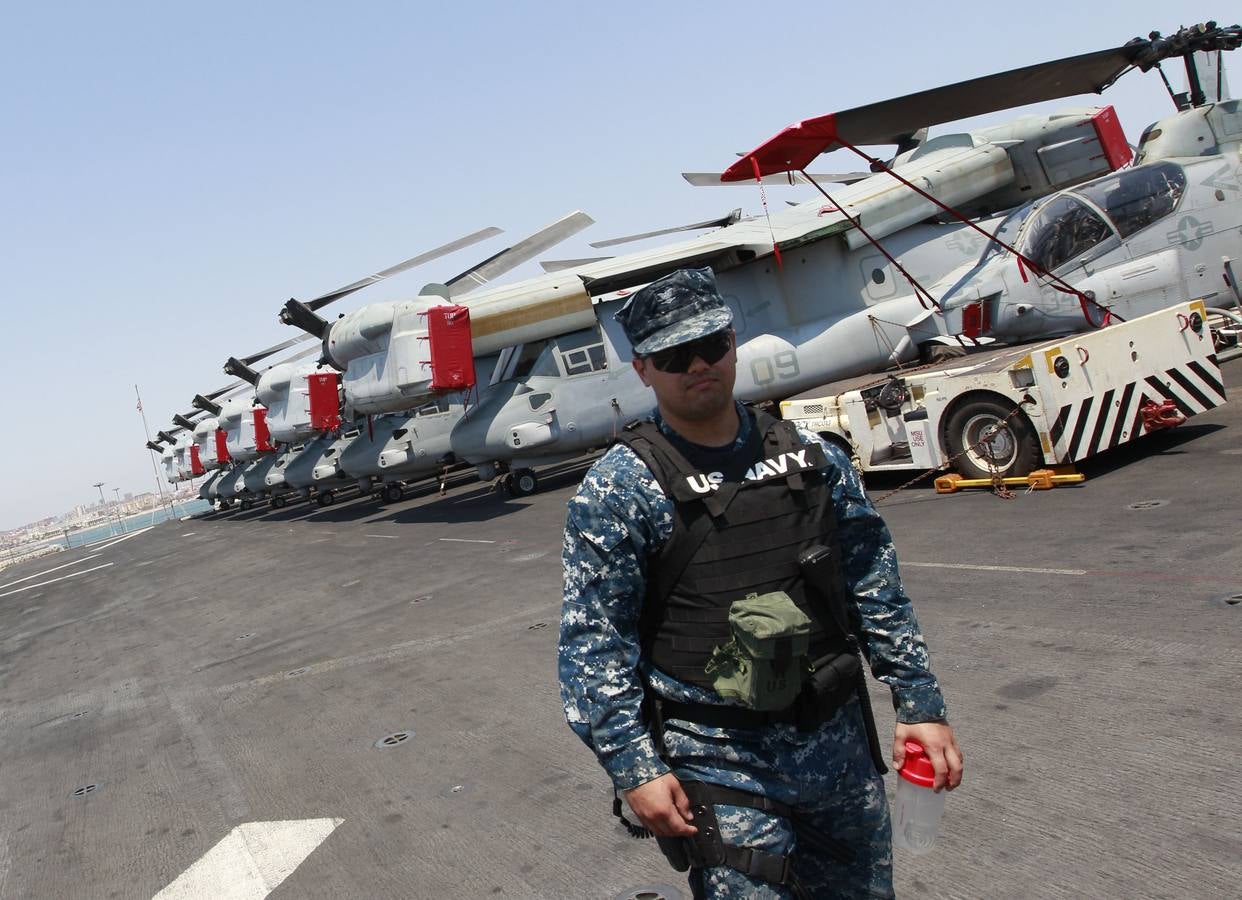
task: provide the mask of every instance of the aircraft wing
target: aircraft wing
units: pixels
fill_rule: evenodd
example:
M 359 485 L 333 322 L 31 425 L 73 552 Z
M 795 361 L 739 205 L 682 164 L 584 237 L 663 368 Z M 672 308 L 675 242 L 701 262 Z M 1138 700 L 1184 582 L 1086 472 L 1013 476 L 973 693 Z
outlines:
M 1028 104 L 1086 93 L 1100 93 L 1136 62 L 1148 45 L 1142 42 L 1006 71 L 794 123 L 735 162 L 720 176 L 723 183 L 755 178 L 757 165 L 760 176 L 805 169 L 814 158 L 842 139 L 853 145 L 894 144 L 925 127 Z

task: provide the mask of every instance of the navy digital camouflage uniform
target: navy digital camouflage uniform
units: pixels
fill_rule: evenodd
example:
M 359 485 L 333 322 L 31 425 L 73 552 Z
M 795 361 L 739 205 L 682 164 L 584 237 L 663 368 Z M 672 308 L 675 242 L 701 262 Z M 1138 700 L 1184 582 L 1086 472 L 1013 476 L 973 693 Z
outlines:
M 716 692 L 671 678 L 640 657 L 638 622 L 645 591 L 647 559 L 668 541 L 673 527 L 673 506 L 643 462 L 626 446 L 617 444 L 592 466 L 569 505 L 563 547 L 564 599 L 559 648 L 559 677 L 566 718 L 571 728 L 594 751 L 618 790 L 627 790 L 670 771 L 651 740 L 640 711 L 644 679 L 659 696 L 681 702 L 729 704 Z M 674 719 L 666 722 L 665 753 L 678 777 L 738 787 L 789 804 L 806 824 L 849 845 L 856 856 L 848 867 L 804 849 L 795 855 L 795 871 L 811 896 L 892 897 L 890 824 L 883 783 L 872 762 L 858 700 L 851 700 L 815 731 L 799 732 L 794 725 L 777 724 L 754 730 L 714 728 Z M 843 451 L 800 429 L 802 440 L 822 444 L 828 461 L 824 471 L 835 503 L 846 581 L 856 599 L 872 673 L 891 687 L 899 721 L 912 723 L 945 719 L 945 703 L 930 667 L 926 646 L 900 581 L 889 531 L 865 495 L 860 478 Z M 789 821 L 756 810 L 717 805 L 720 830 L 724 842 L 784 854 L 796 843 Z M 726 866 L 705 870 L 701 887 L 709 897 L 791 898 L 790 891 L 752 879 Z M 754 424 L 751 415 L 738 405 L 742 426 L 729 452 L 742 449 Z M 695 448 L 674 433 L 656 414 L 660 430 L 697 465 Z

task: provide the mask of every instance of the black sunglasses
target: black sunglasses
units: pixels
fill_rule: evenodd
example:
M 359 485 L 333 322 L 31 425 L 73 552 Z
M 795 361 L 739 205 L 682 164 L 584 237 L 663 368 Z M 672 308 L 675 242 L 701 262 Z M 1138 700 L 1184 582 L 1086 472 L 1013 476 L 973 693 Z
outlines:
M 708 365 L 714 364 L 723 358 L 733 346 L 731 332 L 726 329 L 692 341 L 654 352 L 646 356 L 658 370 L 668 373 L 678 374 L 687 372 L 695 358 L 700 358 Z

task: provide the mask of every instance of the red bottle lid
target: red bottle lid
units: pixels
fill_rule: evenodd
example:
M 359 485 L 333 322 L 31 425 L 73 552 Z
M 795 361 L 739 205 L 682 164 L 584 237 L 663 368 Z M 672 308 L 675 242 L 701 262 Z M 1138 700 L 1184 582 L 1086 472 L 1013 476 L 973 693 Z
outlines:
M 902 768 L 898 772 L 899 776 L 916 785 L 923 787 L 930 788 L 934 787 L 935 775 L 933 764 L 927 756 L 923 747 L 919 743 L 912 741 L 905 741 L 905 757 Z

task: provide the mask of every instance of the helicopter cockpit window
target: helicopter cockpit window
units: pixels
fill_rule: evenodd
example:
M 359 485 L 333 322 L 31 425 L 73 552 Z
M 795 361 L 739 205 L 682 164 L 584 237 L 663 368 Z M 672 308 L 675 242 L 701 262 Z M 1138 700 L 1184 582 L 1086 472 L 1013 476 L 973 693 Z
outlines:
M 553 394 L 546 392 L 528 394 L 528 401 L 533 412 L 537 411 L 545 405 L 551 398 Z
M 1124 171 L 1080 189 L 1079 192 L 1103 209 L 1113 221 L 1121 237 L 1126 238 L 1174 211 L 1185 189 L 1186 179 L 1184 171 L 1175 164 L 1163 162 Z
M 547 347 L 547 340 L 526 343 L 521 346 L 517 359 L 513 363 L 513 368 L 509 378 L 520 378 L 532 373 L 534 365 L 545 352 Z M 558 373 L 552 372 L 553 376 Z
M 1113 233 L 1108 224 L 1093 210 L 1081 202 L 1069 196 L 1062 195 L 1054 198 L 1037 211 L 1025 229 L 1019 250 L 1042 268 L 1050 272 L 1110 237 Z
M 580 375 L 607 369 L 607 360 L 604 345 L 597 325 L 560 337 L 557 341 L 565 373 L 569 376 Z
M 557 365 L 555 347 L 552 343 L 543 343 L 541 351 L 529 370 L 529 375 L 536 376 L 559 377 L 561 373 Z

